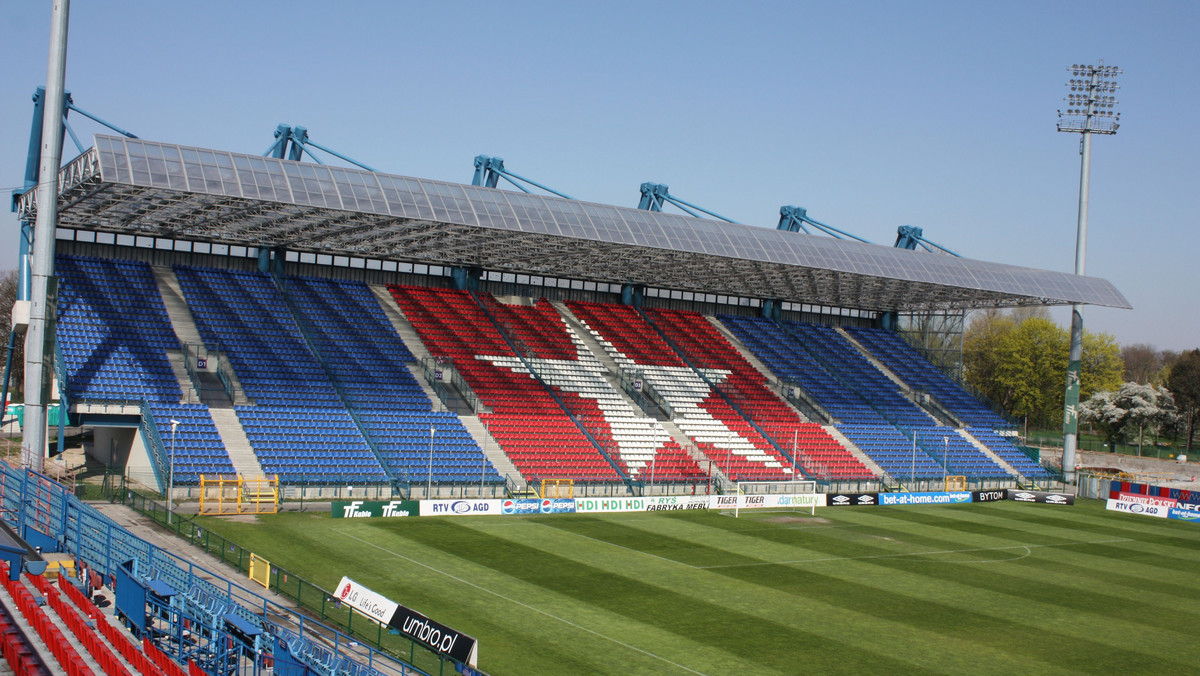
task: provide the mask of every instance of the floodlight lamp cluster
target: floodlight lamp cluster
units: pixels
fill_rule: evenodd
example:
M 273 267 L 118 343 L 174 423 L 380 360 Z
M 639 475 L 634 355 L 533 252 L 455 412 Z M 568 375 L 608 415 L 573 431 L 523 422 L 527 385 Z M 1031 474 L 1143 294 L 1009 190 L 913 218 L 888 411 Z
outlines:
M 1075 64 L 1067 69 L 1074 76 L 1066 85 L 1071 91 L 1064 100 L 1067 104 L 1067 108 L 1057 112 L 1060 119 L 1058 127 L 1060 131 L 1081 132 L 1091 132 L 1113 134 L 1119 125 L 1120 114 L 1112 109 L 1118 102 L 1113 95 L 1119 88 L 1115 79 L 1122 72 L 1117 66 L 1107 66 L 1102 64 L 1098 66 Z M 1083 118 L 1073 120 L 1062 118 Z

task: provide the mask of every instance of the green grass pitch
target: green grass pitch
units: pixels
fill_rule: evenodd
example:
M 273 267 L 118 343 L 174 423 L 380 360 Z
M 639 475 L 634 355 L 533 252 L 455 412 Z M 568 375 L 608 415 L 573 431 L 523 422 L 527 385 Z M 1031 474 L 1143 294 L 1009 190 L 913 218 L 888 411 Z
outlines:
M 1085 501 L 1073 507 L 1005 502 L 967 505 L 818 509 L 815 519 L 804 512 L 743 512 L 741 519 L 706 511 L 580 515 L 382 519 L 331 519 L 328 514 L 286 513 L 261 518 L 257 524 L 204 520 L 215 530 L 328 590 L 344 575 L 479 640 L 479 667 L 497 676 L 525 674 L 660 674 L 943 673 L 947 674 L 1190 673 L 1200 672 L 1200 527 L 1189 523 L 1107 512 L 1099 501 Z

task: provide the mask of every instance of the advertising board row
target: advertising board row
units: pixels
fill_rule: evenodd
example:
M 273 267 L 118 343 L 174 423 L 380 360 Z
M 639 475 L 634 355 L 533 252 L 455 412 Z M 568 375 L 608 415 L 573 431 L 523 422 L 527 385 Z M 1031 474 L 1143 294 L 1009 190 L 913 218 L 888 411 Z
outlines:
M 1200 523 L 1200 502 L 1179 500 L 1177 499 L 1122 492 L 1117 494 L 1117 498 L 1109 498 L 1105 506 L 1108 510 L 1161 518 L 1165 518 Z
M 1068 505 L 1074 504 L 1074 496 L 1066 493 L 997 489 L 999 490 L 904 493 L 850 493 L 782 495 L 735 495 L 563 498 L 525 498 L 491 499 L 361 501 L 332 502 L 330 515 L 337 518 L 437 516 L 524 515 L 575 513 L 608 513 L 705 509 L 806 508 L 819 507 L 959 504 L 1008 500 L 1023 502 Z M 1176 502 L 1172 500 L 1131 495 L 1130 500 Z
M 998 489 L 986 491 L 968 491 L 905 493 L 834 493 L 828 495 L 827 505 L 836 507 L 857 506 L 924 505 L 949 504 L 960 504 L 976 502 L 993 502 L 1007 500 L 1022 502 L 1065 505 L 1074 505 L 1074 498 L 1072 494 L 1019 490 Z

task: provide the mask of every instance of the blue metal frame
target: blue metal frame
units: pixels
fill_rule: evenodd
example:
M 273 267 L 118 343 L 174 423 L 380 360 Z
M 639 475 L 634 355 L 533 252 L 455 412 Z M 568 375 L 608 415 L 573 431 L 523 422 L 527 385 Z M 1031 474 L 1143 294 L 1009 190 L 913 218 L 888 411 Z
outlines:
M 378 172 L 374 168 L 320 144 L 310 139 L 306 127 L 285 125 L 280 123 L 274 133 L 275 141 L 262 155 L 287 160 L 300 161 L 307 150 L 312 161 L 318 164 L 325 164 L 312 152 L 313 147 L 358 167 L 371 172 Z
M 933 252 L 935 248 L 943 252 L 956 257 L 961 257 L 959 254 L 924 237 L 922 228 L 909 225 L 903 225 L 898 228 L 896 240 L 893 247 L 905 249 L 914 250 L 920 247 L 929 252 Z
M 471 185 L 492 188 L 498 188 L 498 180 L 502 178 L 522 192 L 532 193 L 517 180 L 523 182 L 562 198 L 575 200 L 575 198 L 532 180 L 516 174 L 506 169 L 502 158 L 483 155 L 477 155 L 474 160 L 475 170 Z
M 776 229 L 793 232 L 802 232 L 806 234 L 816 234 L 809 230 L 809 226 L 837 239 L 851 239 L 865 243 L 871 243 L 867 240 L 818 221 L 807 216 L 806 208 L 791 206 L 782 206 L 780 210 L 780 219 Z
M 723 221 L 731 223 L 738 223 L 736 221 L 704 208 L 681 199 L 670 194 L 668 185 L 646 182 L 640 185 L 641 198 L 637 208 L 661 213 L 664 203 L 672 204 L 689 215 L 696 218 L 704 218 L 694 211 L 698 211 Z

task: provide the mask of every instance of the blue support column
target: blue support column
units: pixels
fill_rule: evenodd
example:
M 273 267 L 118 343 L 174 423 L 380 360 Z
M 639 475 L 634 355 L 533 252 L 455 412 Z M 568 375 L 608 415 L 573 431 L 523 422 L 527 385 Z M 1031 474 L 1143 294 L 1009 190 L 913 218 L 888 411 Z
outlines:
M 776 299 L 768 299 L 763 302 L 761 309 L 763 317 L 776 322 L 782 322 L 782 302 Z
M 259 271 L 265 274 L 271 274 L 270 250 L 265 248 L 260 248 L 258 251 L 258 267 Z
M 638 307 L 643 306 L 645 286 L 643 286 L 627 283 L 622 286 L 621 295 L 621 301 L 623 305 Z
M 898 331 L 898 315 L 895 311 L 890 311 L 879 314 L 879 327 L 890 331 Z
M 452 277 L 456 289 L 470 291 L 478 291 L 480 282 L 482 275 L 482 269 L 475 267 L 470 267 L 460 266 L 452 269 Z

